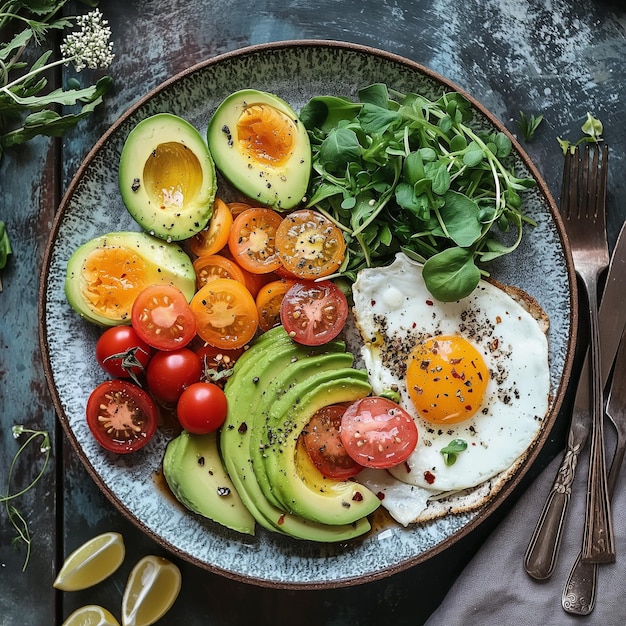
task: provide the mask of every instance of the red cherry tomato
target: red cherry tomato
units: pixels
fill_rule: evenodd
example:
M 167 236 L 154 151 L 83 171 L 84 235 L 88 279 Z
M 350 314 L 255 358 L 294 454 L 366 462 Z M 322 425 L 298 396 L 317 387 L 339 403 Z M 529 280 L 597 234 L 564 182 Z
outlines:
M 223 388 L 237 359 L 246 350 L 243 348 L 232 350 L 226 350 L 207 345 L 205 345 L 195 350 L 201 361 L 203 373 L 202 378 L 208 382 L 212 382 Z
M 389 468 L 406 460 L 415 448 L 418 438 L 417 426 L 411 416 L 401 407 L 393 401 L 380 397 L 368 397 L 355 402 L 346 409 L 341 421 L 340 436 L 347 453 L 358 463 L 366 467 L 379 468 Z
M 128 381 L 116 379 L 102 383 L 92 392 L 88 400 L 86 410 L 87 423 L 92 433 L 100 445 L 111 452 L 126 453 L 135 451 L 145 446 L 155 434 L 158 420 L 158 409 L 148 394 L 136 385 Z
M 358 474 L 364 468 L 348 455 L 340 437 L 340 432 L 341 419 L 347 407 L 340 405 L 329 405 L 321 409 L 314 414 L 303 434 L 304 444 L 307 452 L 313 463 L 325 477 L 340 480 L 346 480 Z
M 184 389 L 177 403 L 177 417 L 179 422 L 184 429 L 194 434 L 206 434 L 217 430 L 225 421 L 227 413 L 227 399 L 222 389 L 215 384 L 206 382 L 197 382 Z
M 139 293 L 132 307 L 132 326 L 143 340 L 151 346 L 160 350 L 174 350 L 183 347 L 189 343 L 196 333 L 196 322 L 195 317 L 183 293 L 177 288 L 172 285 L 151 285 Z
M 166 404 L 175 404 L 185 388 L 200 380 L 202 372 L 202 364 L 197 354 L 191 350 L 186 348 L 173 351 L 160 351 L 154 354 L 148 365 L 146 373 L 146 379 L 149 391 L 156 399 Z
M 342 330 L 346 321 L 348 313 L 348 305 L 346 297 L 340 289 L 333 283 L 328 280 L 318 282 L 296 282 L 287 292 L 282 300 L 280 312 L 281 321 L 288 334 L 296 341 L 302 344 L 311 346 L 323 344 L 335 338 Z
M 115 326 L 104 331 L 97 341 L 95 351 L 96 358 L 101 367 L 111 376 L 119 378 L 136 377 L 144 371 L 150 359 L 151 353 L 151 347 L 141 339 L 133 328 L 129 326 Z

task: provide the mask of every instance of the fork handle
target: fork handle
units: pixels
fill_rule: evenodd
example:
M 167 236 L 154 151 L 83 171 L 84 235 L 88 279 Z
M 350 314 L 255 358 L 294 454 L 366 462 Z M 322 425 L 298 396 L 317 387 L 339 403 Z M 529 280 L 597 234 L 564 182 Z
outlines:
M 577 463 L 580 452 L 584 445 L 586 437 L 577 441 L 576 435 L 570 432 L 569 441 L 553 483 L 534 531 L 532 535 L 525 555 L 524 564 L 525 569 L 530 576 L 538 580 L 544 580 L 550 577 L 554 571 L 561 542 L 563 526 L 570 501 Z
M 582 551 L 578 555 L 563 590 L 562 597 L 562 606 L 565 611 L 572 614 L 584 616 L 590 614 L 594 609 L 596 597 L 598 570 L 598 563 L 582 562 Z
M 615 563 L 615 546 L 610 501 L 607 482 L 603 421 L 603 388 L 601 375 L 600 346 L 597 293 L 595 281 L 591 281 L 587 288 L 590 323 L 590 351 L 591 355 L 590 388 L 592 392 L 592 431 L 589 472 L 587 490 L 586 522 L 583 540 L 582 558 L 583 562 L 604 563 Z

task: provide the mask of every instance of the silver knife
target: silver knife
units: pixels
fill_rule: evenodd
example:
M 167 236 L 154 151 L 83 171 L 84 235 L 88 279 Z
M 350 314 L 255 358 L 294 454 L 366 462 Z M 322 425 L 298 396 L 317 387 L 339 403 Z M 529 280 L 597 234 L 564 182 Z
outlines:
M 525 555 L 524 566 L 530 576 L 539 580 L 547 579 L 552 575 L 557 559 L 562 536 L 562 531 L 571 495 L 579 453 L 584 447 L 591 429 L 591 421 L 589 409 L 589 385 L 580 383 L 577 388 L 565 452 L 560 466 L 535 529 L 532 535 Z M 626 307 L 623 302 L 626 291 L 626 222 L 622 227 L 610 263 L 604 290 L 599 309 L 599 318 L 601 349 L 601 371 L 603 384 L 606 385 L 615 357 L 619 343 L 619 339 L 626 324 Z M 589 360 L 586 355 L 579 380 L 586 381 L 589 377 Z
M 622 333 L 614 368 L 611 386 L 607 400 L 606 413 L 611 419 L 617 431 L 617 441 L 608 479 L 608 492 L 610 499 L 613 495 L 626 450 L 626 326 Z M 589 615 L 595 606 L 598 563 L 582 562 L 582 551 L 576 559 L 564 588 L 562 596 L 562 608 L 569 613 L 580 615 Z

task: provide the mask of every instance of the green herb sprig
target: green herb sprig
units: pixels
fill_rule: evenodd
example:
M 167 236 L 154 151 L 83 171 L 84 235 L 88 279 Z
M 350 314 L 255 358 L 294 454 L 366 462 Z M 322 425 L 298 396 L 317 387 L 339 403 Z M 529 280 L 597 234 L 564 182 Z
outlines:
M 4 503 L 8 518 L 17 533 L 13 541 L 15 546 L 22 542 L 26 545 L 26 553 L 23 565 L 22 571 L 26 570 L 30 557 L 32 540 L 28 523 L 26 519 L 16 507 L 11 502 L 28 492 L 42 477 L 47 467 L 51 451 L 50 439 L 47 431 L 28 429 L 21 425 L 15 425 L 12 430 L 14 438 L 18 439 L 23 433 L 30 436 L 23 442 L 13 457 L 9 470 L 5 495 L 0 493 L 0 503 Z M 40 471 L 27 486 L 12 494 L 12 487 L 13 477 L 17 462 L 23 453 L 33 445 L 36 440 L 40 440 L 40 452 L 45 456 Z
M 60 65 L 72 63 L 78 72 L 87 67 L 95 69 L 108 67 L 114 58 L 108 24 L 98 9 L 77 17 L 56 17 L 67 0 L 7 0 L 0 8 L 0 158 L 6 149 L 26 142 L 39 135 L 60 136 L 92 112 L 112 86 L 112 79 L 108 76 L 101 77 L 94 85 L 82 88 L 74 82 L 70 87 L 48 91 L 44 72 Z M 60 47 L 61 58 L 52 62 L 53 49 L 47 49 L 30 65 L 23 60 L 26 51 L 43 45 L 51 31 L 69 29 L 74 23 L 79 29 L 66 35 Z M 81 104 L 77 113 L 60 114 L 57 110 L 59 106 L 71 106 Z M 91 7 L 94 1 L 86 1 Z
M 532 114 L 528 117 L 524 111 L 520 111 L 517 123 L 523 136 L 526 141 L 529 141 L 533 139 L 538 129 L 544 118 L 541 114 L 536 116 Z
M 589 142 L 598 143 L 602 141 L 603 125 L 601 121 L 587 112 L 586 120 L 581 127 L 582 132 L 584 133 L 582 137 L 573 143 L 558 137 L 557 140 L 562 149 L 564 156 L 569 149 L 573 155 L 576 148 L 583 143 Z
M 447 466 L 451 466 L 455 464 L 457 460 L 459 454 L 466 450 L 468 445 L 466 441 L 462 439 L 454 439 L 446 446 L 440 451 L 443 456 L 445 465 Z
M 459 93 L 445 93 L 436 102 L 414 93 L 402 94 L 378 83 L 359 90 L 357 102 L 335 96 L 318 96 L 310 100 L 301 111 L 300 118 L 309 132 L 313 155 L 313 175 L 310 184 L 308 206 L 314 206 L 342 228 L 348 245 L 348 253 L 339 273 L 353 281 L 361 268 L 388 264 L 400 249 L 416 260 L 425 261 L 423 273 L 429 291 L 440 301 L 453 301 L 466 296 L 476 287 L 483 271 L 477 265 L 513 251 L 521 240 L 523 223 L 533 223 L 521 213 L 521 193 L 537 184 L 532 178 L 519 177 L 505 164 L 512 151 L 511 140 L 502 132 L 483 133 L 473 130 L 469 124 L 473 114 L 470 105 Z M 515 233 L 508 246 L 501 242 L 494 234 L 494 230 Z

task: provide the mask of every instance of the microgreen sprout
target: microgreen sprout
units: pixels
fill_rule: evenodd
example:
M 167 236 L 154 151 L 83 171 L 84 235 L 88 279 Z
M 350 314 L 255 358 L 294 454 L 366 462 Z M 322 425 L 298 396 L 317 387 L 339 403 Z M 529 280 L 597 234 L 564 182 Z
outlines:
M 454 439 L 446 446 L 440 451 L 443 456 L 446 466 L 451 466 L 455 464 L 457 460 L 459 454 L 467 449 L 467 442 L 462 439 Z
M 27 519 L 21 513 L 11 502 L 28 492 L 39 480 L 43 476 L 49 461 L 51 450 L 50 438 L 48 432 L 43 430 L 33 430 L 20 425 L 15 425 L 12 429 L 13 438 L 18 439 L 23 435 L 28 435 L 27 439 L 23 442 L 13 457 L 9 470 L 7 481 L 6 493 L 0 495 L 0 503 L 4 503 L 9 521 L 17 533 L 13 541 L 16 546 L 22 541 L 26 546 L 26 553 L 22 570 L 26 569 L 30 557 L 32 540 Z M 12 493 L 12 483 L 17 463 L 21 455 L 36 441 L 39 441 L 39 452 L 45 456 L 40 470 L 27 486 Z
M 524 111 L 520 111 L 517 123 L 526 141 L 530 141 L 534 136 L 537 130 L 544 118 L 541 114 L 536 117 L 533 113 L 528 117 Z
M 564 156 L 569 149 L 573 155 L 576 148 L 583 143 L 588 142 L 598 143 L 602 141 L 603 125 L 601 121 L 593 116 L 588 111 L 585 121 L 581 127 L 584 134 L 580 139 L 573 143 L 570 142 L 559 137 L 557 140 L 562 149 Z

